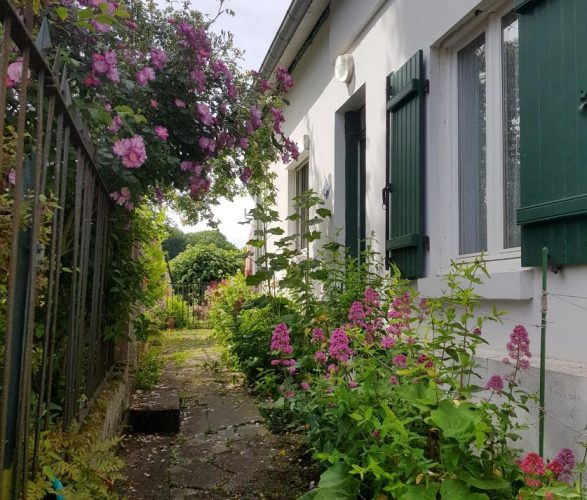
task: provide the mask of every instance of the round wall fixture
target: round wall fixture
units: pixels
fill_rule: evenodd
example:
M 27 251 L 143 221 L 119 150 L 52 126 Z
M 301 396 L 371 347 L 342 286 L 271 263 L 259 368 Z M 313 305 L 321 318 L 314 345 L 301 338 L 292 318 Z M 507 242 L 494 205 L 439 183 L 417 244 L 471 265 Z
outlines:
M 354 67 L 353 58 L 351 54 L 344 54 L 337 57 L 335 61 L 335 78 L 339 81 L 343 83 L 349 83 L 353 77 L 353 73 Z

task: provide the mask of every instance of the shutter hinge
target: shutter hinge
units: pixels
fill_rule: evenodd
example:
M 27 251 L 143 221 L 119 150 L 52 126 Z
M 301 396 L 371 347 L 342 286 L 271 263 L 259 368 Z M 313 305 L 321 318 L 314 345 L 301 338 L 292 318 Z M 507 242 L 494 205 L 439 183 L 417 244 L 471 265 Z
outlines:
M 428 235 L 425 235 L 423 238 L 423 245 L 425 250 L 429 251 L 430 249 L 430 239 Z
M 429 93 L 430 89 L 430 83 L 429 79 L 425 79 L 424 82 L 424 87 L 423 89 L 425 93 Z

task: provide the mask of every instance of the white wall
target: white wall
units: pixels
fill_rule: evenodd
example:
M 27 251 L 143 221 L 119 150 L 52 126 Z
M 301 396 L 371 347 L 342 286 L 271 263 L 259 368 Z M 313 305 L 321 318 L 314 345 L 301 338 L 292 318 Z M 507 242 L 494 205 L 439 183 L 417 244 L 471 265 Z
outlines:
M 476 18 L 475 10 L 503 9 L 507 2 L 468 0 L 398 0 L 376 1 L 339 0 L 331 2 L 331 14 L 293 74 L 295 85 L 290 95 L 291 106 L 286 109 L 286 132 L 301 145 L 305 134 L 310 137 L 310 186 L 320 193 L 326 177 L 331 180 L 332 191 L 328 204 L 334 211 L 333 221 L 325 230 L 332 236 L 335 228 L 344 226 L 344 121 L 340 112 L 358 90 L 363 91 L 366 108 L 367 154 L 367 234 L 374 230 L 382 251 L 385 235 L 385 214 L 381 206 L 381 190 L 385 183 L 385 81 L 388 74 L 398 68 L 420 48 L 424 51 L 427 77 L 430 81 L 430 92 L 427 98 L 427 174 L 426 223 L 430 244 L 427 260 L 427 278 L 417 281 L 422 294 L 433 294 L 442 288 L 440 277 L 446 270 L 449 260 L 456 257 L 452 240 L 457 222 L 450 211 L 453 201 L 450 189 L 452 167 L 446 139 L 451 127 L 447 105 L 449 92 L 443 74 L 444 40 Z M 550 297 L 548 303 L 548 328 L 547 351 L 553 369 L 551 408 L 558 409 L 561 419 L 576 418 L 572 421 L 581 428 L 586 425 L 587 405 L 584 381 L 587 346 L 587 300 L 568 297 Z M 489 263 L 493 279 L 480 291 L 487 298 L 482 307 L 491 310 L 494 305 L 509 312 L 503 324 L 488 328 L 484 335 L 490 342 L 490 349 L 503 352 L 513 326 L 519 322 L 526 324 L 530 334 L 533 352 L 538 356 L 540 309 L 541 274 L 539 269 L 522 269 L 515 253 L 513 258 L 499 258 Z M 549 292 L 587 297 L 587 266 L 567 267 L 557 274 L 549 273 Z M 343 50 L 352 53 L 355 66 L 354 79 L 347 85 L 333 79 L 335 57 Z M 290 211 L 288 192 L 288 173 L 283 165 L 275 165 L 280 193 L 277 206 L 283 216 Z M 549 427 L 556 426 L 556 420 L 550 420 Z M 564 300 L 579 304 L 574 306 Z

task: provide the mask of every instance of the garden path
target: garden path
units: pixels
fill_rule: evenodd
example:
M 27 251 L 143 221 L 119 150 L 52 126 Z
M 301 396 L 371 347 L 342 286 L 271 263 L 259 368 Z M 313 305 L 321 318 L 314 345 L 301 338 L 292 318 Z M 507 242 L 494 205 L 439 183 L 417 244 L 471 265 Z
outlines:
M 308 488 L 311 474 L 299 442 L 294 436 L 275 436 L 266 429 L 253 397 L 244 385 L 240 374 L 227 370 L 220 360 L 221 350 L 208 330 L 168 331 L 158 339 L 165 364 L 159 386 L 179 389 L 182 412 L 180 433 L 176 435 L 129 435 L 124 438 L 120 455 L 126 463 L 124 471 L 127 479 L 117 487 L 120 494 L 129 499 L 161 500 L 200 499 L 294 499 Z

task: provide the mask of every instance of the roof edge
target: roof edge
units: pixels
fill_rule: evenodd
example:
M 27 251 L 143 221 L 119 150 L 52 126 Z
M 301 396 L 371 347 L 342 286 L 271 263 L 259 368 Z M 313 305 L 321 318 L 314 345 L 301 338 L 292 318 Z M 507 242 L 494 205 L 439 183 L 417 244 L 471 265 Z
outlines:
M 312 0 L 292 0 L 292 1 L 263 61 L 259 70 L 259 72 L 263 78 L 268 78 L 279 62 L 289 44 L 312 3 Z

